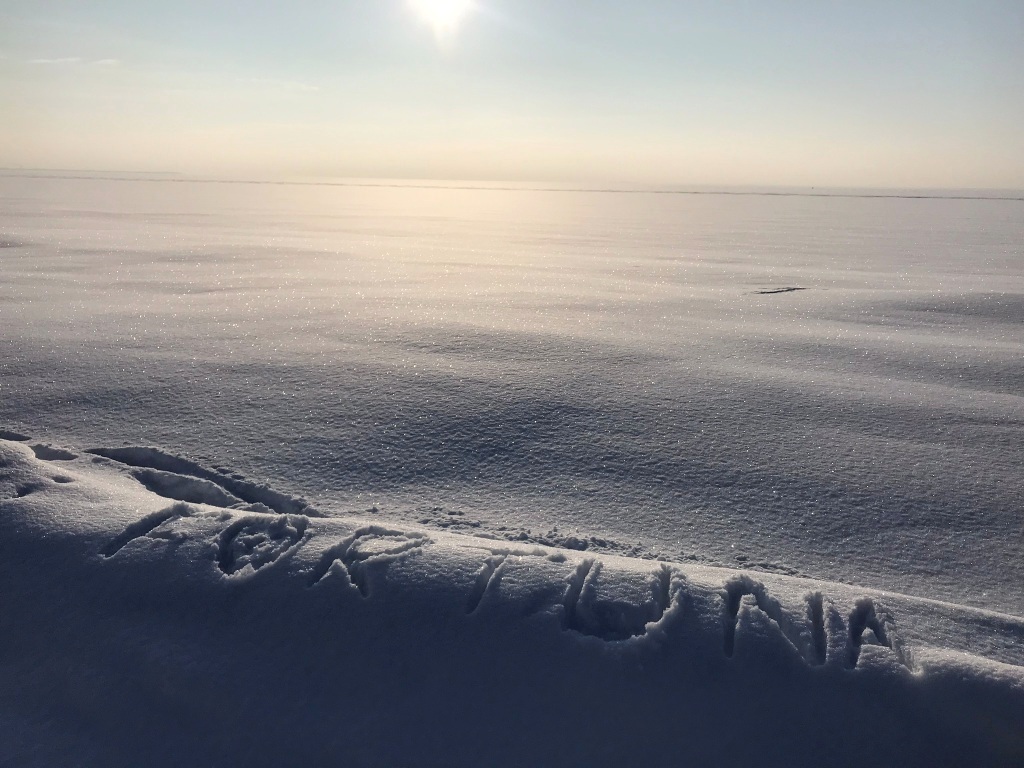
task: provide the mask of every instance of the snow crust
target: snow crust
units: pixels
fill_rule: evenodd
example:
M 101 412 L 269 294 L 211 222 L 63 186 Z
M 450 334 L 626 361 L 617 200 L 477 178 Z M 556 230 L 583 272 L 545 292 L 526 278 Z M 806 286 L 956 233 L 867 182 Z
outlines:
M 304 495 L 315 508 L 357 514 L 373 508 L 386 520 L 605 553 L 655 557 L 842 581 L 1017 614 L 1024 613 L 1020 510 L 1024 504 L 1024 336 L 1024 204 L 1019 200 L 869 199 L 204 184 L 184 182 L 0 178 L 0 265 L 0 426 L 81 446 L 155 446 Z
M 356 187 L 0 177 L 0 763 L 19 765 L 259 764 L 360 765 L 1022 765 L 1024 422 L 1024 200 L 620 193 L 509 189 Z
M 320 518 L 235 504 L 173 500 L 168 494 L 195 495 L 191 482 L 217 484 L 185 473 L 153 492 L 138 471 L 146 459 L 166 467 L 171 454 L 148 450 L 76 450 L 37 442 L 0 441 L 0 590 L 4 596 L 0 700 L 1 758 L 15 765 L 182 765 L 605 765 L 726 764 L 854 766 L 875 755 L 894 765 L 1012 765 L 1024 756 L 1024 618 L 835 583 L 745 571 L 599 555 L 348 517 Z M 179 470 L 199 466 L 182 458 Z

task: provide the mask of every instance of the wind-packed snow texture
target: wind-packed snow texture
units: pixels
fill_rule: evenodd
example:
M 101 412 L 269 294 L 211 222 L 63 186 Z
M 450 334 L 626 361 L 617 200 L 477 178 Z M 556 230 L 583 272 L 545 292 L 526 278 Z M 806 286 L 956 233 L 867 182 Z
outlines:
M 118 764 L 262 761 L 360 765 L 686 764 L 859 764 L 959 764 L 1021 763 L 1024 587 L 1024 199 L 681 194 L 0 177 L 0 452 L 2 747 L 22 764 Z M 192 740 L 167 751 L 175 732 Z
M 87 446 L 148 445 L 241 470 L 335 513 L 377 509 L 383 518 L 580 548 L 795 573 L 1018 613 L 1024 612 L 1021 510 L 1024 499 L 1024 201 L 598 193 L 590 192 L 211 184 L 181 182 L 1 178 L 0 427 Z

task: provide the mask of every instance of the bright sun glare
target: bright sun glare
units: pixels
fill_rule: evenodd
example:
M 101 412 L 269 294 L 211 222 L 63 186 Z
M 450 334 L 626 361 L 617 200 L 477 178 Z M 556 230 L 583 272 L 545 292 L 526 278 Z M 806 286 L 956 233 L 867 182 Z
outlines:
M 439 36 L 451 32 L 462 18 L 473 7 L 473 0 L 411 0 L 412 6 L 419 15 L 434 28 L 435 33 Z

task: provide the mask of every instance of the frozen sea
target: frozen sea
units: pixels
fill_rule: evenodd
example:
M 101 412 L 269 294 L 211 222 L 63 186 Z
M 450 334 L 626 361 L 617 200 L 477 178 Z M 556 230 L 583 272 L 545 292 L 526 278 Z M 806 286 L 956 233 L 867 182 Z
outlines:
M 0 177 L 0 428 L 81 446 L 148 445 L 242 473 L 308 499 L 327 514 L 358 514 L 542 544 L 801 575 L 1024 614 L 1024 199 L 912 199 L 884 191 L 826 191 L 825 196 L 544 190 L 477 184 L 362 182 L 333 185 L 207 183 L 162 179 L 28 178 Z
M 597 190 L 438 182 L 257 183 L 7 172 L 0 184 L 0 763 L 22 766 L 574 766 L 675 765 L 852 766 L 1020 766 L 1024 756 L 1024 194 L 826 190 Z

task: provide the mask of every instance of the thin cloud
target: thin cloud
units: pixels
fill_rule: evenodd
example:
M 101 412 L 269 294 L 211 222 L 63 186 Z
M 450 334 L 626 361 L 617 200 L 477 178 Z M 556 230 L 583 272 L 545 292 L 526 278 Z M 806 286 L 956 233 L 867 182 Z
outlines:
M 27 60 L 29 64 L 34 65 L 56 66 L 65 65 L 84 65 L 102 67 L 113 67 L 120 66 L 122 62 L 118 59 L 112 58 L 107 58 L 95 60 L 86 60 L 80 57 L 62 57 L 58 58 L 39 58 Z
M 81 63 L 82 59 L 79 57 L 67 57 L 63 58 L 41 58 L 28 60 L 30 64 L 43 65 L 55 65 L 74 64 Z

